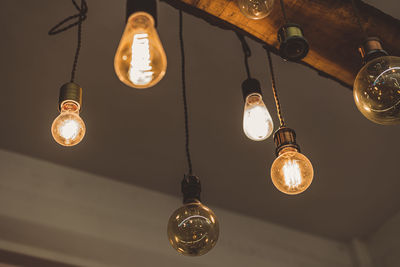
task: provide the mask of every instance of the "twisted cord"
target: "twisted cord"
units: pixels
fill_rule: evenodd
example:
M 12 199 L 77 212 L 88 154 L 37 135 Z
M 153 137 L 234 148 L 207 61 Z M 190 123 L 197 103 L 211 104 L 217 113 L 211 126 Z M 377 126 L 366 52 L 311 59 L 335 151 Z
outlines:
M 48 35 L 55 35 L 68 30 L 74 27 L 74 26 L 78 26 L 77 37 L 77 45 L 73 62 L 70 82 L 74 82 L 78 61 L 80 51 L 81 47 L 82 31 L 82 23 L 87 17 L 88 8 L 86 0 L 81 0 L 81 6 L 78 5 L 75 0 L 71 0 L 78 13 L 70 16 L 58 23 L 53 27 L 49 30 Z M 76 21 L 72 21 L 77 18 L 79 19 Z M 71 22 L 68 25 L 67 22 Z
M 285 24 L 289 23 L 288 22 L 288 21 L 285 8 L 283 0 L 280 0 L 281 11 L 282 11 L 283 16 Z
M 283 117 L 280 103 L 277 92 L 276 84 L 273 66 L 272 61 L 271 54 L 269 50 L 265 45 L 264 47 L 267 53 L 269 65 L 270 75 L 272 88 L 275 102 L 278 116 L 280 123 L 280 127 L 284 127 L 285 126 L 285 122 Z
M 180 42 L 181 58 L 181 67 L 182 89 L 183 103 L 184 109 L 185 131 L 185 148 L 188 167 L 189 175 L 193 174 L 192 168 L 192 164 L 190 152 L 189 133 L 188 107 L 186 92 L 185 66 L 184 42 L 183 39 L 183 15 L 181 10 L 179 10 L 179 38 Z
M 351 0 L 353 12 L 354 12 L 360 31 L 365 39 L 368 38 L 368 35 L 366 31 L 362 25 L 361 22 L 361 17 L 359 13 L 359 11 L 356 5 L 355 0 Z
M 248 59 L 251 55 L 251 51 L 249 46 L 245 39 L 245 37 L 241 34 L 237 32 L 236 33 L 236 34 L 241 43 L 243 52 L 244 54 L 244 60 L 246 71 L 246 73 L 249 80 L 251 77 L 249 66 Z

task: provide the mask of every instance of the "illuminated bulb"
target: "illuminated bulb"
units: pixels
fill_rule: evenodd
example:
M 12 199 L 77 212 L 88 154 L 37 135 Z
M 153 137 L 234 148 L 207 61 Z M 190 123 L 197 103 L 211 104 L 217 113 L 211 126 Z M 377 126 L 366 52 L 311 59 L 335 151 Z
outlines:
M 213 211 L 199 202 L 198 200 L 184 205 L 175 211 L 171 216 L 168 223 L 168 227 L 167 231 L 169 240 L 173 248 L 182 254 L 190 256 L 198 256 L 203 255 L 210 251 L 215 245 L 219 236 L 219 223 Z
M 129 17 L 114 59 L 114 65 L 115 71 L 120 81 L 128 86 L 141 89 L 153 86 L 161 80 L 165 74 L 167 65 L 167 59 L 161 42 L 154 25 L 154 20 L 152 16 L 145 12 L 136 12 Z
M 256 141 L 261 141 L 266 139 L 272 134 L 273 130 L 273 122 L 271 117 L 262 99 L 262 96 L 258 93 L 252 93 L 246 97 L 244 110 L 243 123 L 243 128 L 246 135 L 249 139 Z
M 396 124 L 400 123 L 400 57 L 388 56 L 383 56 L 371 60 L 364 65 L 356 76 L 353 92 L 356 105 L 360 112 L 368 119 L 376 123 L 386 125 Z
M 61 109 L 60 114 L 54 121 L 51 129 L 54 140 L 58 143 L 64 146 L 73 146 L 79 143 L 83 139 L 86 130 L 85 125 L 83 121 L 79 115 L 79 105 L 72 101 L 66 101 L 61 105 Z
M 311 162 L 302 154 L 298 152 L 296 148 L 291 147 L 287 147 L 282 149 L 279 154 L 278 158 L 273 162 L 271 169 L 271 178 L 273 183 L 277 189 L 284 193 L 293 195 L 301 193 L 307 189 L 312 182 L 313 178 L 313 168 Z
M 241 12 L 247 17 L 251 19 L 260 19 L 264 18 L 269 15 L 272 10 L 273 6 L 274 0 L 237 0 L 237 3 Z

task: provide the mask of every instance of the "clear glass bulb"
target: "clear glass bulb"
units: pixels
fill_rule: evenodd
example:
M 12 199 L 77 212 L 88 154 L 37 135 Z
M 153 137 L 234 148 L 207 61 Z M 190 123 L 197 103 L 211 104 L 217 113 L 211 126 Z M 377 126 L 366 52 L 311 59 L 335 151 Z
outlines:
M 272 134 L 273 130 L 273 122 L 271 117 L 262 99 L 261 95 L 257 93 L 254 93 L 247 96 L 245 103 L 243 121 L 243 126 L 244 132 L 249 139 L 256 141 L 261 141 L 266 139 Z
M 274 0 L 237 0 L 237 3 L 241 12 L 247 17 L 251 19 L 260 19 L 264 18 L 269 15 L 272 10 L 274 2 Z
M 61 145 L 66 146 L 73 146 L 79 143 L 83 139 L 86 130 L 84 122 L 79 115 L 79 106 L 74 102 L 67 101 L 62 104 L 60 114 L 53 122 L 51 129 L 54 140 Z
M 165 52 L 154 25 L 154 20 L 152 16 L 145 12 L 136 12 L 129 17 L 114 59 L 114 65 L 115 71 L 120 81 L 128 86 L 141 89 L 153 86 L 159 82 L 164 76 L 166 71 L 167 63 Z
M 376 123 L 386 125 L 396 124 L 400 123 L 400 57 L 388 56 L 384 56 L 372 60 L 363 66 L 357 75 L 354 84 L 353 92 L 356 105 L 360 112 L 368 119 Z
M 169 219 L 167 232 L 169 240 L 173 248 L 182 254 L 190 256 L 198 256 L 203 255 L 210 251 L 215 246 L 219 236 L 219 223 L 213 211 L 199 202 L 195 202 L 186 204 L 175 211 Z
M 271 170 L 271 178 L 273 183 L 277 189 L 284 193 L 292 195 L 302 193 L 309 187 L 312 182 L 314 173 L 312 165 L 310 161 L 304 155 L 300 153 L 294 148 L 283 148 L 279 154 L 278 158 L 276 158 L 272 165 Z

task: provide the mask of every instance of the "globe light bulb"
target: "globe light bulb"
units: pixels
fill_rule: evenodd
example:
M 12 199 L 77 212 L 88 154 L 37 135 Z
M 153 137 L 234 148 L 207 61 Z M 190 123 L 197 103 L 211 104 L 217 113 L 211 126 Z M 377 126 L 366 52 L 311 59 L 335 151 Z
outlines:
M 73 146 L 79 143 L 83 139 L 86 130 L 85 125 L 83 121 L 79 115 L 79 105 L 72 101 L 65 101 L 61 106 L 60 114 L 53 122 L 51 129 L 52 135 L 55 141 L 61 145 L 66 146 Z
M 273 183 L 277 189 L 284 193 L 292 195 L 302 193 L 309 187 L 312 182 L 313 178 L 313 168 L 311 162 L 302 154 L 297 151 L 297 149 L 290 147 L 288 147 L 281 150 L 277 159 L 273 163 L 271 169 L 271 178 Z
M 376 123 L 386 125 L 396 124 L 400 123 L 400 57 L 388 56 L 382 56 L 368 61 L 361 69 L 357 75 L 354 84 L 353 92 L 356 105 L 360 112 L 368 119 Z
M 129 17 L 115 56 L 114 63 L 115 71 L 120 81 L 128 86 L 141 89 L 153 86 L 159 82 L 164 76 L 166 71 L 167 63 L 165 52 L 154 25 L 154 20 L 152 16 L 145 12 L 136 12 Z
M 273 6 L 274 0 L 237 0 L 237 5 L 238 3 L 239 8 L 243 15 L 250 19 L 255 19 L 255 20 L 264 18 L 268 16 L 272 10 Z
M 243 124 L 243 128 L 246 135 L 249 139 L 256 141 L 261 141 L 266 139 L 272 134 L 273 130 L 273 122 L 271 117 L 262 99 L 261 94 L 257 93 L 252 93 L 246 97 L 244 109 Z
M 198 256 L 203 255 L 210 251 L 215 245 L 219 236 L 219 223 L 213 211 L 199 202 L 200 201 L 195 201 L 188 203 L 176 210 L 171 216 L 168 223 L 167 233 L 168 235 L 169 241 L 173 248 L 182 254 L 190 256 Z

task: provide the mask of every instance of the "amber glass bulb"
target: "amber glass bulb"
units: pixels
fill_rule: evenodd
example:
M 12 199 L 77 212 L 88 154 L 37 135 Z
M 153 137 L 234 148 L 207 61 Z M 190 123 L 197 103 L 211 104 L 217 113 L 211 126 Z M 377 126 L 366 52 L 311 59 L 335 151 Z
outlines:
M 161 80 L 165 74 L 167 65 L 167 59 L 161 42 L 154 25 L 154 20 L 152 16 L 145 12 L 136 12 L 129 17 L 115 56 L 114 63 L 115 72 L 120 80 L 128 86 L 141 89 L 153 86 Z
M 309 187 L 312 182 L 314 173 L 312 165 L 310 161 L 304 155 L 300 153 L 294 148 L 285 148 L 280 151 L 278 158 L 276 158 L 272 165 L 271 170 L 271 178 L 273 183 L 277 189 L 284 193 L 292 195 L 302 193 Z
M 388 56 L 383 56 L 369 61 L 359 72 L 355 80 L 353 92 L 356 105 L 360 112 L 368 119 L 376 123 L 385 125 L 396 124 L 400 123 L 400 57 Z
M 272 10 L 273 6 L 274 0 L 237 0 L 237 3 L 241 12 L 247 17 L 251 19 L 260 19 L 264 18 L 269 15 Z
M 51 129 L 54 140 L 58 143 L 64 146 L 73 146 L 79 143 L 83 139 L 86 130 L 84 122 L 79 115 L 79 105 L 74 102 L 70 101 L 66 101 L 61 105 L 61 109 L 60 114 L 53 122 Z
M 175 211 L 171 216 L 168 223 L 168 227 L 167 231 L 169 240 L 173 248 L 182 254 L 190 256 L 198 256 L 208 253 L 215 245 L 219 236 L 219 223 L 213 211 L 199 202 L 194 202 L 186 204 Z
M 253 93 L 246 97 L 245 108 L 244 106 L 243 128 L 244 132 L 249 139 L 256 141 L 261 141 L 266 139 L 272 134 L 273 130 L 273 122 L 267 108 L 264 103 L 260 94 L 256 93 Z

